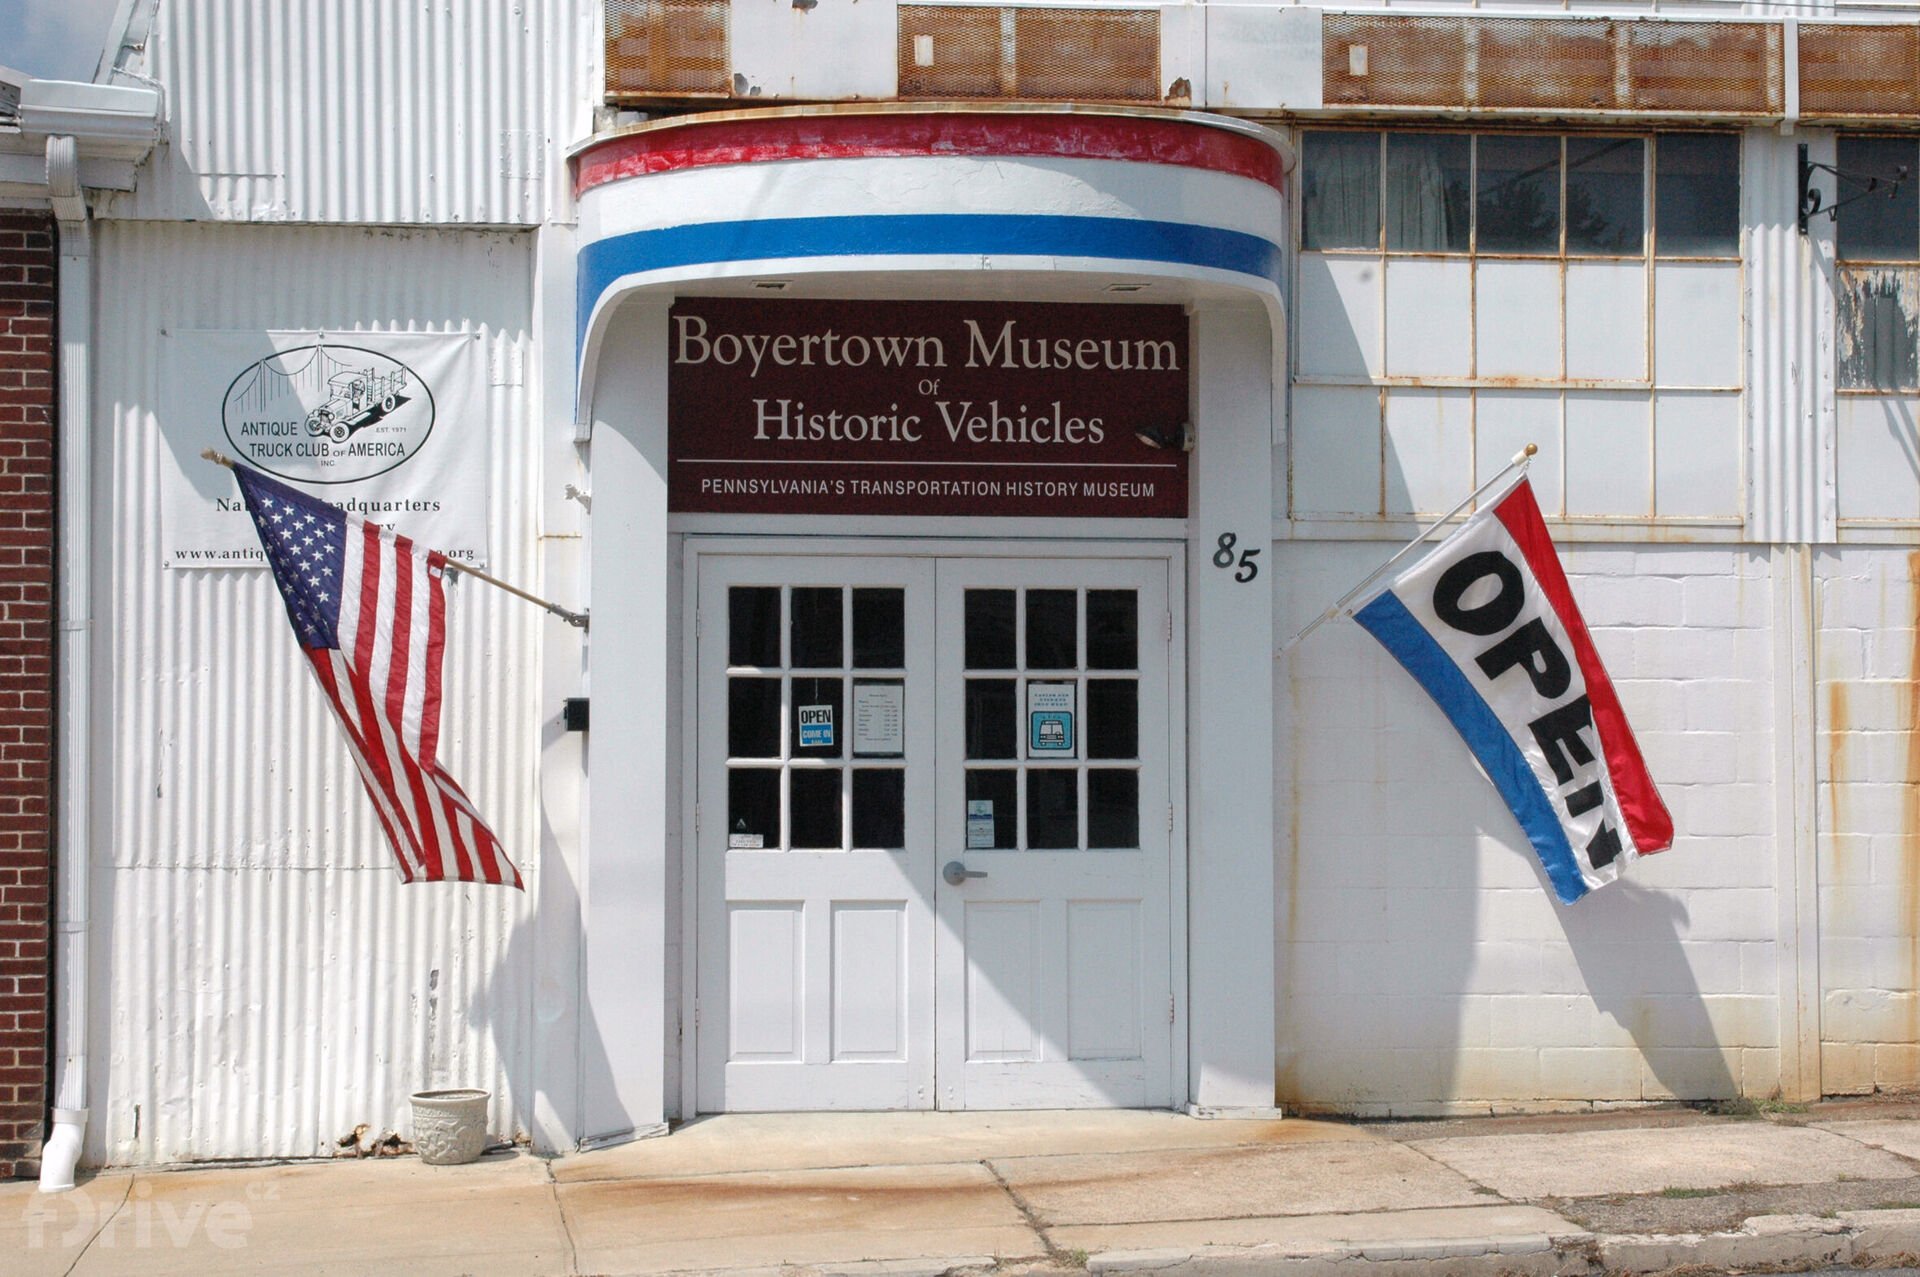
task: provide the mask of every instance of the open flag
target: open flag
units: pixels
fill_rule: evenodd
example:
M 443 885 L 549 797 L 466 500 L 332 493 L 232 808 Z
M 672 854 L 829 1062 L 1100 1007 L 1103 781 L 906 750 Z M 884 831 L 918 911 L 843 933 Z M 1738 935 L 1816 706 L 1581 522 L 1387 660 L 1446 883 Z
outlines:
M 1671 845 L 1673 823 L 1654 785 L 1573 597 L 1525 474 L 1422 559 L 1355 608 L 1353 615 L 1415 678 L 1449 718 L 1521 825 L 1561 902 L 1569 904 L 1618 877 L 1625 862 Z
M 235 463 L 235 471 L 301 648 L 346 732 L 360 776 L 397 858 L 403 881 L 472 881 L 523 887 L 520 875 L 458 784 L 437 765 L 445 636 L 444 555 L 419 548 L 409 539 Z

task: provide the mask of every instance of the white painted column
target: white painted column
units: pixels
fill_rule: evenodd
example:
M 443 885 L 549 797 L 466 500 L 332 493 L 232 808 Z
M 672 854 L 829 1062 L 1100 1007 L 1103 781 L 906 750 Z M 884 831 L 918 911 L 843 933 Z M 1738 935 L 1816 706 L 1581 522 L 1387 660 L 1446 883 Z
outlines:
M 591 471 L 594 503 L 587 557 L 593 588 L 588 656 L 592 718 L 587 747 L 587 851 L 584 877 L 585 951 L 579 1061 L 585 1143 L 603 1143 L 664 1130 L 668 776 L 667 760 L 669 571 L 666 502 L 666 384 L 667 300 L 629 300 L 609 325 L 592 399 Z
M 1273 744 L 1272 435 L 1275 406 L 1273 335 L 1265 308 L 1251 301 L 1243 305 L 1204 307 L 1193 317 L 1193 417 L 1187 630 L 1189 844 L 1189 1024 L 1191 1099 L 1195 1107 L 1215 1111 L 1265 1111 L 1275 1105 Z M 1215 567 L 1223 533 L 1233 536 L 1230 567 Z M 1258 570 L 1250 581 L 1235 581 L 1245 552 Z
M 585 635 L 572 627 L 549 623 L 543 631 L 541 675 L 540 855 L 538 879 L 531 887 L 534 901 L 533 1086 L 530 1121 L 534 1147 L 543 1152 L 571 1152 L 583 1134 L 577 1045 L 580 1040 L 585 737 L 566 730 L 561 718 L 564 700 L 585 692 Z M 586 606 L 583 542 L 587 510 L 564 495 L 567 484 L 586 487 L 581 451 L 575 444 L 574 307 L 577 251 L 572 227 L 548 224 L 537 233 L 535 347 L 539 352 L 537 397 L 542 480 L 539 491 L 541 560 L 540 584 L 546 596 L 574 609 Z

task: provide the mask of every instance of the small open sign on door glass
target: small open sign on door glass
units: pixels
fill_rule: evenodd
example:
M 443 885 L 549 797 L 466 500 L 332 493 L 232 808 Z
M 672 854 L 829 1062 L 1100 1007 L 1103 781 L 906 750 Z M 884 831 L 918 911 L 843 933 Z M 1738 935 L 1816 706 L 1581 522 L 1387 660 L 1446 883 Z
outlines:
M 834 707 L 830 705 L 798 706 L 797 715 L 800 748 L 831 748 L 834 744 Z

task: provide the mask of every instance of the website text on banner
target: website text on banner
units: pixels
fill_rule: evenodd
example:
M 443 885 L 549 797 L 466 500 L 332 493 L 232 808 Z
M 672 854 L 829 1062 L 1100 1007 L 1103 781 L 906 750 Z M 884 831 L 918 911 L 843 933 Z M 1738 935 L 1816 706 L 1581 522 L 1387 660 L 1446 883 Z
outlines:
M 520 875 L 459 785 L 437 763 L 445 638 L 444 557 L 361 517 L 234 463 L 236 474 L 299 643 L 348 737 L 355 763 L 393 849 L 404 881 L 472 881 L 523 887 Z
M 1393 578 L 1352 614 L 1412 674 L 1452 722 L 1523 828 L 1562 903 L 1570 904 L 1618 877 L 1627 861 L 1669 847 L 1674 829 L 1578 609 L 1524 473 L 1417 564 Z

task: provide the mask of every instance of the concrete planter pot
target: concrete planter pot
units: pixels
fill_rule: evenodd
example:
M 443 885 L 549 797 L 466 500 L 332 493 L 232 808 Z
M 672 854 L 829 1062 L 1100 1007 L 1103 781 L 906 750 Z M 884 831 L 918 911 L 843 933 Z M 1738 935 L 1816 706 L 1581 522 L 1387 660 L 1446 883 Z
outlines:
M 477 1089 L 450 1089 L 418 1092 L 412 1095 L 412 1141 L 423 1162 L 432 1165 L 455 1165 L 469 1163 L 478 1159 L 485 1146 L 489 1092 Z

